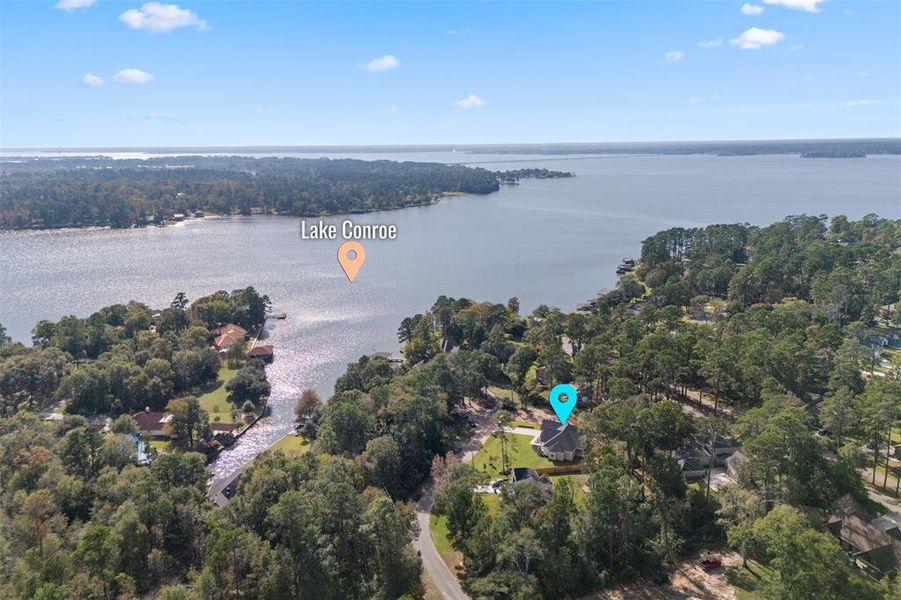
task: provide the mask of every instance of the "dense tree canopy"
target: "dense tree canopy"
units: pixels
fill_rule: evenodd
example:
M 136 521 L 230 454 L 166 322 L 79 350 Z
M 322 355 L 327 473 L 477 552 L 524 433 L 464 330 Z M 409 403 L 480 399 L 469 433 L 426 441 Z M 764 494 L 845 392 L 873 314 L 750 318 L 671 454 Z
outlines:
M 476 599 L 574 597 L 671 568 L 693 550 L 726 544 L 769 567 L 760 589 L 771 598 L 876 598 L 876 587 L 860 577 L 818 516 L 846 492 L 865 502 L 867 491 L 858 471 L 869 461 L 876 466 L 901 414 L 901 382 L 897 366 L 877 355 L 898 333 L 901 222 L 868 217 L 858 221 L 795 217 L 769 227 L 725 225 L 696 230 L 670 230 L 646 239 L 641 264 L 588 309 L 570 314 L 544 305 L 523 316 L 516 298 L 501 304 L 440 296 L 428 310 L 403 320 L 397 333 L 405 354 L 402 365 L 374 355 L 349 364 L 325 404 L 308 390 L 296 405 L 308 444 L 296 455 L 268 451 L 246 469 L 232 502 L 218 510 L 204 500 L 204 456 L 189 451 L 192 440 L 208 435 L 208 423 L 190 388 L 205 380 L 210 329 L 225 320 L 251 326 L 266 314 L 267 300 L 251 289 L 218 293 L 190 304 L 180 297 L 159 314 L 138 303 L 106 308 L 85 320 L 72 317 L 35 327 L 33 349 L 9 341 L 0 345 L 0 392 L 5 418 L 0 419 L 0 595 L 25 598 L 129 598 L 158 591 L 163 598 L 393 598 L 422 595 L 419 560 L 410 549 L 411 502 L 431 475 L 436 479 L 434 512 L 446 518 L 450 544 L 463 555 L 463 583 Z M 549 490 L 532 483 L 502 485 L 496 503 L 473 489 L 488 477 L 452 454 L 470 434 L 465 412 L 471 403 L 495 403 L 498 389 L 513 391 L 496 403 L 501 411 L 545 405 L 549 387 L 562 382 L 577 385 L 580 405 L 573 418 L 582 431 L 585 453 L 578 478 L 557 478 Z M 102 409 L 116 414 L 144 404 L 170 407 L 186 447 L 161 455 L 149 466 L 137 466 L 126 418 L 102 435 L 80 415 L 44 423 L 31 412 L 62 396 L 70 400 L 70 411 L 90 415 Z M 732 435 L 740 441 L 745 459 L 732 484 L 719 492 L 687 483 L 676 457 L 687 442 Z M 228 386 L 234 402 L 254 401 L 266 392 L 258 365 L 251 364 Z M 861 453 L 866 442 L 879 452 Z
M 311 217 L 344 213 L 359 213 L 430 204 L 443 194 L 454 193 L 484 194 L 499 190 L 498 174 L 480 168 L 432 163 L 321 159 L 182 156 L 141 160 L 115 160 L 104 158 L 27 159 L 0 164 L 3 185 L 0 194 L 0 228 L 15 228 L 106 225 L 121 227 L 162 222 L 178 214 L 206 211 L 222 214 L 248 214 L 260 212 Z M 551 177 L 571 175 L 544 169 L 505 172 L 499 176 L 511 180 L 527 177 Z
M 89 416 L 99 414 L 117 415 L 146 409 L 163 410 L 169 401 L 197 390 L 217 379 L 220 363 L 219 355 L 211 346 L 217 326 L 226 323 L 235 323 L 252 330 L 262 325 L 268 310 L 268 298 L 250 287 L 230 292 L 221 291 L 190 303 L 180 293 L 169 308 L 156 311 L 138 302 L 106 307 L 86 318 L 67 316 L 56 322 L 40 321 L 33 330 L 33 347 L 7 342 L 0 350 L 0 414 L 10 415 L 21 409 L 40 410 L 53 401 L 64 401 L 66 412 Z M 256 402 L 268 393 L 268 383 L 264 381 L 242 387 L 237 395 Z M 249 376 L 243 376 L 236 385 L 248 383 Z

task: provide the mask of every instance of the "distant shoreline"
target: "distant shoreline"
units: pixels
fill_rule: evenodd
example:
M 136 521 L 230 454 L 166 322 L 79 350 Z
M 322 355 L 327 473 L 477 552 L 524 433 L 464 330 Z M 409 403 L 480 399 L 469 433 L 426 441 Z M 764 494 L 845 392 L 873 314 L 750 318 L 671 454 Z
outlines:
M 876 138 L 833 138 L 754 140 L 710 140 L 688 141 L 541 143 L 509 144 L 458 144 L 362 145 L 276 145 L 190 146 L 152 147 L 131 146 L 0 148 L 0 156 L 14 157 L 16 153 L 26 156 L 49 156 L 67 153 L 115 153 L 119 154 L 136 153 L 155 155 L 178 154 L 199 154 L 350 153 L 373 154 L 429 152 L 451 152 L 491 154 L 531 154 L 546 155 L 569 154 L 732 154 L 800 154 L 813 151 L 822 151 L 826 148 L 863 150 L 868 154 L 901 154 L 901 137 L 880 137 Z

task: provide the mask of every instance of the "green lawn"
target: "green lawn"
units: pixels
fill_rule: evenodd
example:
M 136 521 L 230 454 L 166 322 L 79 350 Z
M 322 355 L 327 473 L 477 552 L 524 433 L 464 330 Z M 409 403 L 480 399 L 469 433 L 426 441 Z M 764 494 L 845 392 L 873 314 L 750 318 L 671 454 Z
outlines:
M 453 562 L 456 554 L 456 552 L 453 548 L 449 539 L 449 534 L 447 524 L 447 517 L 434 514 L 430 514 L 429 519 L 429 527 L 432 538 L 438 552 L 446 562 Z
M 310 450 L 310 442 L 301 436 L 293 435 L 286 435 L 268 449 L 271 450 L 280 450 L 289 456 L 299 456 Z
M 754 560 L 748 559 L 748 569 L 740 566 L 732 567 L 726 567 L 726 576 L 729 583 L 734 587 L 736 600 L 757 600 L 762 597 L 762 592 L 765 586 L 776 574 L 774 570 Z M 863 587 L 868 587 L 875 592 L 878 588 L 878 584 L 854 572 L 851 576 Z
M 171 445 L 171 441 L 167 439 L 151 439 L 150 442 L 150 446 L 162 453 L 168 451 Z
M 522 421 L 512 421 L 510 425 L 512 427 L 520 427 L 533 429 L 537 429 L 538 425 L 534 422 Z
M 516 406 L 522 406 L 517 393 L 516 394 L 513 390 L 494 385 L 490 385 L 487 389 L 491 393 L 503 400 L 508 400 Z
M 753 560 L 748 559 L 748 568 L 739 567 L 728 567 L 726 570 L 726 575 L 729 582 L 735 589 L 736 595 L 736 600 L 755 600 L 760 597 L 760 592 L 773 573 L 771 569 Z
M 231 369 L 227 367 L 227 363 L 224 360 L 220 366 L 218 378 L 216 382 L 204 394 L 199 397 L 200 406 L 208 413 L 211 422 L 232 423 L 231 413 L 233 406 L 227 399 L 227 392 L 225 386 L 237 374 L 237 369 Z
M 515 434 L 507 434 L 507 450 L 510 467 L 530 467 L 535 468 L 553 466 L 552 462 L 538 454 L 530 445 L 533 436 Z M 500 440 L 495 436 L 491 436 L 473 458 L 473 465 L 477 471 L 486 473 L 489 479 L 494 479 L 501 476 L 502 465 Z
M 498 512 L 500 505 L 500 495 L 498 494 L 488 493 L 490 494 L 480 494 L 487 507 L 488 511 L 491 516 L 496 516 Z

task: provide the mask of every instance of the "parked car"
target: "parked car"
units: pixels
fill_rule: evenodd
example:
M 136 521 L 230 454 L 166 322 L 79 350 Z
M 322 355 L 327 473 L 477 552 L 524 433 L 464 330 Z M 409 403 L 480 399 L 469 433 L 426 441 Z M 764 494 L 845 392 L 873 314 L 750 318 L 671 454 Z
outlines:
M 721 559 L 713 555 L 707 555 L 698 563 L 701 568 L 706 572 L 712 571 L 721 567 L 722 563 Z
M 833 432 L 827 428 L 822 428 L 817 431 L 817 435 L 824 436 L 829 436 L 833 435 Z

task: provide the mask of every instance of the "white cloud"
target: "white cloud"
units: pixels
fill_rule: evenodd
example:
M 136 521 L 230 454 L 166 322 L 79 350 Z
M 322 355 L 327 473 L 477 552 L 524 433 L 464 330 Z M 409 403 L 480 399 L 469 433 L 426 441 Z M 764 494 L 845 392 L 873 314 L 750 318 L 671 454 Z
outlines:
M 764 12 L 764 8 L 765 7 L 748 3 L 746 3 L 741 6 L 741 13 L 745 15 L 754 16 L 760 15 Z
M 86 73 L 81 80 L 82 85 L 90 87 L 96 87 L 104 85 L 104 80 L 100 77 L 96 75 L 90 73 Z
M 752 27 L 743 32 L 737 37 L 730 40 L 730 43 L 743 49 L 759 49 L 766 46 L 771 46 L 777 44 L 785 37 L 783 33 L 772 29 L 761 29 L 756 27 Z
M 681 61 L 685 56 L 683 51 L 679 50 L 677 51 L 669 51 L 664 54 L 665 59 L 670 62 L 674 62 Z
M 158 2 L 146 2 L 138 9 L 131 9 L 124 12 L 119 16 L 119 20 L 131 29 L 148 31 L 154 33 L 168 32 L 178 28 L 191 27 L 200 30 L 210 29 L 208 23 L 191 10 L 182 8 L 174 4 L 162 4 Z
M 365 70 L 371 72 L 383 72 L 396 69 L 400 66 L 400 62 L 395 56 L 388 54 L 381 57 L 373 59 L 361 67 Z
M 467 97 L 456 102 L 455 104 L 458 108 L 465 109 L 469 109 L 486 106 L 486 102 L 481 98 L 473 94 L 469 94 Z
M 825 0 L 762 0 L 764 4 L 775 5 L 780 5 L 790 9 L 801 10 L 814 13 L 819 12 L 818 5 L 827 1 Z
M 717 102 L 721 99 L 719 95 L 713 95 L 711 96 L 701 97 L 697 97 L 688 99 L 687 103 L 691 105 L 695 105 L 712 103 Z
M 861 71 L 860 76 L 863 77 L 869 77 L 869 73 L 866 71 Z
M 702 48 L 706 48 L 719 47 L 723 41 L 722 38 L 718 38 L 714 39 L 708 40 L 703 40 L 698 42 L 698 46 Z
M 144 117 L 145 120 L 159 121 L 163 121 L 171 123 L 180 123 L 183 121 L 181 119 L 174 115 L 164 113 L 154 112 L 149 112 Z
M 96 3 L 96 0 L 61 0 L 54 5 L 54 8 L 58 10 L 70 11 L 84 8 L 88 8 L 92 6 Z
M 855 14 L 853 10 L 851 9 L 845 9 L 844 8 L 843 13 L 845 16 L 852 16 Z
M 154 79 L 154 75 L 142 70 L 133 68 L 127 68 L 119 71 L 114 78 L 116 82 L 127 84 L 144 84 L 148 83 Z
M 849 107 L 862 107 L 879 106 L 884 104 L 884 102 L 880 100 L 861 99 L 861 100 L 848 101 L 844 103 L 844 106 Z

